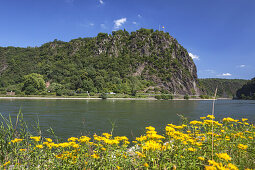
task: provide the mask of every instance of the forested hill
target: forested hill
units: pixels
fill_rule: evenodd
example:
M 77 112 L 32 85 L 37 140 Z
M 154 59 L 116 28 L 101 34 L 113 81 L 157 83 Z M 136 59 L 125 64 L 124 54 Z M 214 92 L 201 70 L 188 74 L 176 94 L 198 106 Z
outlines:
M 235 97 L 236 93 L 236 91 L 242 87 L 248 80 L 240 79 L 225 79 L 213 78 L 209 78 L 207 79 L 199 79 L 200 88 L 205 94 L 213 96 L 215 92 L 216 87 L 218 88 L 217 95 L 217 96 L 222 97 L 231 97 L 229 98 Z
M 245 84 L 238 90 L 237 91 L 236 95 L 238 99 L 242 99 L 255 100 L 255 76 L 254 78 L 250 80 Z
M 129 93 L 135 90 L 142 90 L 151 86 L 163 91 L 167 91 L 178 94 L 192 94 L 199 93 L 197 86 L 197 72 L 195 64 L 185 48 L 180 45 L 175 38 L 162 31 L 154 31 L 151 29 L 142 29 L 129 33 L 124 30 L 114 31 L 112 34 L 100 33 L 95 37 L 74 39 L 69 42 L 58 41 L 58 40 L 44 44 L 40 47 L 30 47 L 24 48 L 12 47 L 0 48 L 0 88 L 18 89 L 22 90 L 25 75 L 36 73 L 41 74 L 46 82 L 54 83 L 63 86 L 65 89 L 78 90 L 76 89 L 93 92 L 108 92 L 110 91 L 124 93 Z

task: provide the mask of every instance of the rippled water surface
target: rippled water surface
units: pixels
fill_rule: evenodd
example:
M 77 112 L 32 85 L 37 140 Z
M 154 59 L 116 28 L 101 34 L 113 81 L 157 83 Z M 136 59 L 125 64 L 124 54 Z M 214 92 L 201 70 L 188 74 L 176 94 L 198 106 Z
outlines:
M 33 125 L 38 119 L 43 132 L 47 136 L 46 128 L 52 127 L 54 130 L 57 136 L 64 138 L 74 136 L 100 134 L 103 132 L 110 132 L 114 124 L 114 135 L 125 135 L 132 139 L 137 136 L 143 133 L 145 127 L 150 125 L 155 127 L 159 132 L 163 132 L 166 124 L 171 123 L 177 124 L 181 122 L 178 114 L 182 114 L 190 120 L 197 119 L 210 113 L 212 108 L 212 101 L 142 101 L 112 100 L 107 100 L 0 100 L 0 112 L 5 116 L 11 115 L 14 120 L 20 109 L 24 115 L 24 119 L 28 122 L 29 125 Z M 244 117 L 255 123 L 255 101 L 229 100 L 217 100 L 215 103 L 215 113 L 216 119 L 220 119 L 224 117 L 242 118 Z

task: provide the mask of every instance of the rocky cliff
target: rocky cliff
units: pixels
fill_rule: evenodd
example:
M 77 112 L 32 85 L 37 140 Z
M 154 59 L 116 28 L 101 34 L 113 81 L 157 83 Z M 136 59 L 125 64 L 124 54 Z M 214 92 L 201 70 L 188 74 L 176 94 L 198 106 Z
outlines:
M 22 83 L 22 77 L 33 72 L 41 74 L 45 77 L 45 81 L 49 81 L 63 84 L 67 88 L 75 90 L 79 89 L 101 91 L 118 89 L 118 84 L 129 84 L 131 88 L 133 81 L 132 77 L 136 77 L 145 86 L 139 86 L 141 90 L 147 87 L 153 87 L 162 90 L 168 91 L 174 94 L 199 94 L 196 66 L 185 48 L 180 45 L 175 38 L 161 31 L 154 31 L 150 29 L 142 29 L 129 33 L 124 30 L 115 31 L 111 34 L 99 33 L 98 36 L 91 38 L 80 38 L 72 40 L 69 42 L 64 42 L 56 40 L 45 44 L 40 47 L 30 48 L 21 48 L 9 47 L 0 49 L 0 75 L 0 86 L 4 87 L 16 84 Z M 146 84 L 144 81 L 151 82 Z

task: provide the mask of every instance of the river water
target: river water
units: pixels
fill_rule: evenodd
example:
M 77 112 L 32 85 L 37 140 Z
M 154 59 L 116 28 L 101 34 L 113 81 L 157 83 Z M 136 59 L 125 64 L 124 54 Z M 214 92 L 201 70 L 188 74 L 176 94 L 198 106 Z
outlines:
M 95 133 L 99 135 L 104 132 L 110 132 L 113 128 L 113 135 L 124 135 L 130 138 L 131 140 L 145 132 L 145 126 L 154 126 L 159 133 L 164 133 L 164 127 L 169 123 L 180 124 L 182 119 L 177 115 L 182 115 L 186 117 L 190 120 L 199 119 L 199 117 L 204 116 L 211 113 L 212 107 L 212 101 L 207 100 L 197 101 L 193 101 L 189 100 L 185 101 L 160 101 L 138 100 L 64 100 L 10 100 L 0 99 L 0 111 L 4 116 L 8 116 L 10 114 L 14 120 L 20 109 L 23 114 L 25 120 L 30 127 L 35 124 L 34 122 L 38 120 L 44 136 L 48 135 L 47 129 L 51 126 L 57 136 L 65 139 L 72 136 L 91 135 Z M 215 115 L 218 120 L 228 116 L 236 119 L 244 118 L 248 118 L 251 122 L 255 123 L 255 101 L 233 100 L 217 100 L 215 103 Z

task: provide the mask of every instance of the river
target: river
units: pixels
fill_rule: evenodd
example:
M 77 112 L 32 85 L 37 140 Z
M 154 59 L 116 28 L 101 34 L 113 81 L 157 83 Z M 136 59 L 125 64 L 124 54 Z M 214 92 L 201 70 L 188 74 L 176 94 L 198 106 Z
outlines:
M 160 133 L 164 133 L 164 127 L 169 123 L 180 124 L 181 120 L 178 115 L 180 114 L 186 117 L 190 120 L 199 119 L 199 117 L 204 116 L 211 113 L 212 107 L 212 101 L 207 100 L 195 101 L 188 100 L 186 101 L 172 101 L 122 100 L 48 100 L 26 100 L 0 99 L 0 111 L 4 116 L 8 116 L 10 114 L 14 120 L 20 109 L 23 114 L 25 120 L 31 128 L 35 121 L 39 120 L 43 135 L 48 136 L 47 128 L 52 127 L 56 135 L 64 139 L 73 136 L 89 135 L 90 136 L 95 133 L 99 135 L 104 132 L 110 132 L 114 126 L 113 132 L 114 136 L 119 135 L 124 135 L 132 139 L 144 133 L 145 126 L 154 126 Z M 218 120 L 228 116 L 236 119 L 244 118 L 248 118 L 251 122 L 255 123 L 255 101 L 233 100 L 217 100 L 215 103 L 215 115 Z

